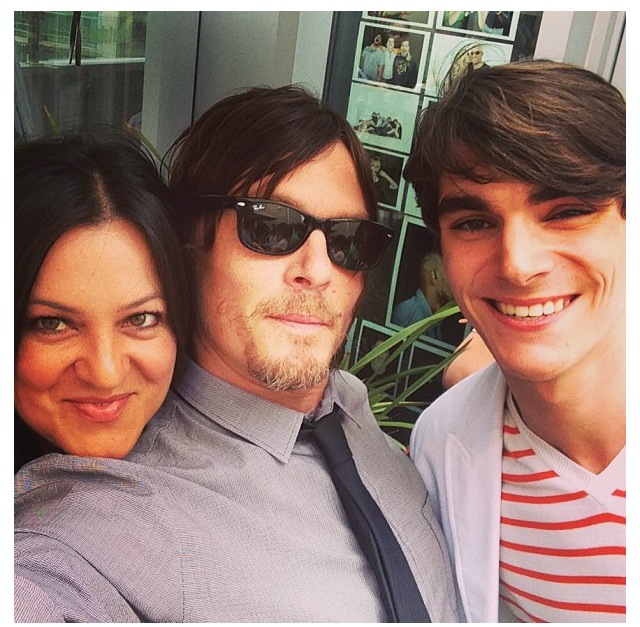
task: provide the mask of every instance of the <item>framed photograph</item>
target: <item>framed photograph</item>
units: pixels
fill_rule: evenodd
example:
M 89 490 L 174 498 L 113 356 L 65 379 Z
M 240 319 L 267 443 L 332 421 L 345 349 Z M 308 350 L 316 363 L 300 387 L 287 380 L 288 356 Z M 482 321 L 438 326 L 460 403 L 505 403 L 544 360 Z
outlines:
M 428 27 L 433 25 L 434 12 L 420 11 L 364 11 L 363 18 L 371 20 L 372 19 L 389 24 L 398 26 L 402 25 L 424 27 Z
M 415 217 L 422 223 L 422 215 L 414 187 L 405 181 L 406 193 L 403 208 L 404 214 Z M 432 104 L 436 102 L 434 99 L 424 98 L 422 101 L 421 109 L 418 111 L 416 119 L 416 126 L 420 124 L 421 117 L 425 110 Z
M 402 175 L 403 169 L 406 161 L 406 157 L 385 151 L 365 147 L 365 151 L 369 159 L 378 201 L 379 204 L 393 209 L 398 210 L 398 206 L 402 201 L 405 185 L 405 181 Z
M 407 368 L 416 368 L 424 366 L 436 366 L 451 353 L 448 350 L 439 348 L 432 340 L 427 340 L 428 343 L 424 342 L 415 342 L 407 352 L 409 352 Z M 418 415 L 424 408 L 439 397 L 443 393 L 442 382 L 442 373 L 439 373 L 435 378 L 420 387 L 407 397 L 408 401 L 415 403 L 413 410 Z M 416 382 L 421 375 L 413 375 L 408 378 L 405 389 L 408 388 Z
M 392 278 L 396 261 L 397 249 L 403 221 L 403 214 L 395 210 L 386 209 L 381 206 L 378 211 L 378 218 L 381 223 L 395 231 L 395 236 L 380 263 L 372 270 L 367 273 L 365 289 L 356 315 L 361 319 L 378 324 L 382 326 L 386 324 L 388 304 Z
M 399 236 L 394 267 L 394 279 L 391 285 L 391 297 L 388 302 L 387 317 L 387 323 L 397 328 L 403 328 L 430 315 L 430 307 L 421 289 L 421 262 L 424 256 L 435 249 L 433 238 L 420 219 L 405 216 Z
M 440 11 L 435 26 L 444 30 L 468 33 L 472 35 L 480 34 L 494 38 L 514 41 L 519 17 L 519 11 Z
M 364 320 L 360 326 L 356 344 L 357 343 L 356 356 L 352 363 L 354 363 L 363 356 L 393 335 L 393 332 L 382 326 L 371 323 Z M 400 372 L 400 367 L 401 355 L 385 366 L 384 362 L 389 355 L 387 351 L 381 355 L 366 366 L 357 375 L 366 381 L 375 375 L 380 378 Z M 390 396 L 395 396 L 395 387 L 389 391 Z
M 347 119 L 354 129 L 362 143 L 403 153 L 408 154 L 410 150 L 419 104 L 419 98 L 418 94 L 403 93 L 392 89 L 381 89 L 368 84 L 352 81 L 347 114 Z
M 436 97 L 441 87 L 446 87 L 447 82 L 469 68 L 477 69 L 487 66 L 504 64 L 510 62 L 513 45 L 504 43 L 436 33 L 434 39 L 425 79 L 425 94 Z
M 426 318 L 452 300 L 453 296 L 444 272 L 442 261 L 437 249 L 434 234 L 427 229 L 420 219 L 405 216 L 398 242 L 393 277 L 390 288 L 390 297 L 388 303 L 386 325 L 392 328 L 404 328 Z M 451 349 L 452 336 L 449 327 L 459 332 L 461 341 L 464 328 L 458 330 L 457 321 L 447 319 L 427 330 L 425 336 L 433 338 L 442 349 Z
M 404 214 L 417 218 L 421 221 L 421 210 L 418 204 L 416 194 L 414 189 L 412 185 L 406 183 L 407 191 L 404 206 Z
M 371 82 L 389 88 L 416 91 L 420 91 L 422 87 L 421 79 L 424 73 L 424 62 L 430 34 L 422 32 L 397 28 L 381 28 L 380 25 L 361 22 L 356 49 L 356 56 L 354 60 L 353 79 Z

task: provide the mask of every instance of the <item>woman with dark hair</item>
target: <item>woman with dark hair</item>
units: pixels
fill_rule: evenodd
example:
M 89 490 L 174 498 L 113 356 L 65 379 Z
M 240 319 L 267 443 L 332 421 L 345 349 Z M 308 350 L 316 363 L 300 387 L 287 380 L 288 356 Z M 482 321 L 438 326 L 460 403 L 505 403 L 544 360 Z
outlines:
M 147 422 L 158 409 L 181 365 L 176 359 L 184 348 L 188 321 L 186 286 L 180 247 L 168 200 L 168 193 L 154 163 L 131 136 L 112 131 L 92 135 L 38 140 L 15 146 L 15 264 L 15 389 L 15 470 L 44 453 L 59 452 L 90 457 L 123 457 L 130 452 Z

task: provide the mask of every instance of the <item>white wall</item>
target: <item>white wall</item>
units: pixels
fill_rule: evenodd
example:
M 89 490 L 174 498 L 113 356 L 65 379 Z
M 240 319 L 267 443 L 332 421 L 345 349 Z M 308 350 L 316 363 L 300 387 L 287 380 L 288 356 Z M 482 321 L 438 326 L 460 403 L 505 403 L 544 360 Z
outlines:
M 191 124 L 198 36 L 199 12 L 177 12 L 149 12 L 147 19 L 147 37 L 145 55 L 144 88 L 142 124 L 142 132 L 163 155 L 181 131 Z
M 323 86 L 332 17 L 332 12 L 256 11 L 202 12 L 196 85 L 195 116 L 199 116 L 215 102 L 243 88 L 259 85 L 278 86 L 296 82 L 302 83 L 321 96 Z
M 292 82 L 304 85 L 311 91 L 321 97 L 324 84 L 332 23 L 333 12 L 319 12 L 305 11 L 300 13 L 299 25 L 293 71 Z
M 622 93 L 626 98 L 626 29 L 622 38 L 619 52 L 614 65 L 612 78 L 612 82 Z
M 599 74 L 614 84 L 624 94 L 626 90 L 626 40 L 624 36 L 626 15 L 624 11 L 609 12 L 605 11 L 578 11 L 574 12 L 552 11 L 544 11 L 542 18 L 541 25 L 535 52 L 535 56 L 576 64 Z

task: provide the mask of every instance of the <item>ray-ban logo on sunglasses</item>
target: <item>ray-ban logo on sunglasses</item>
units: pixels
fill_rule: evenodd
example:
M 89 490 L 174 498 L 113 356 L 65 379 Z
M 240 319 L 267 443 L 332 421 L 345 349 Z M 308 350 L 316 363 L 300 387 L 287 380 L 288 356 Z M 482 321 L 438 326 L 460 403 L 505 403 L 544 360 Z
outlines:
M 325 236 L 327 254 L 334 264 L 351 271 L 371 270 L 380 261 L 393 235 L 393 230 L 367 218 L 356 217 L 317 218 L 283 202 L 264 199 L 208 195 L 200 197 L 209 210 L 223 210 L 233 208 L 237 214 L 237 233 L 240 242 L 249 250 L 271 256 L 279 256 L 292 254 L 303 246 L 313 231 L 320 230 Z
M 236 201 L 238 206 L 245 207 L 252 209 L 254 211 L 265 210 L 266 208 L 265 204 L 259 203 L 247 203 L 243 201 L 240 200 Z

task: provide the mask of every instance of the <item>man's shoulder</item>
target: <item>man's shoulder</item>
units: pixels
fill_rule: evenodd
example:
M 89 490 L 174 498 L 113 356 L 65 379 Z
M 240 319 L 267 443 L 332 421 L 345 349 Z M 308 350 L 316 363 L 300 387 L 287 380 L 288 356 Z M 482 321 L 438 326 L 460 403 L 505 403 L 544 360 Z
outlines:
M 375 417 L 371 409 L 367 388 L 365 384 L 359 377 L 344 370 L 334 370 L 332 374 L 331 382 L 334 400 L 346 413 L 351 418 L 361 427 L 369 426 L 373 425 L 377 428 L 372 431 L 379 431 Z M 369 432 L 369 427 L 364 431 Z
M 440 460 L 444 452 L 446 443 L 451 436 L 463 442 L 468 446 L 481 448 L 494 440 L 502 422 L 506 392 L 506 383 L 497 365 L 493 363 L 456 384 L 435 400 L 419 417 L 411 433 L 410 448 L 412 460 L 419 464 L 418 458 L 433 457 Z
M 161 490 L 157 490 L 144 467 L 122 460 L 81 458 L 63 455 L 49 455 L 28 464 L 16 475 L 14 507 L 14 569 L 26 579 L 29 608 L 16 606 L 16 613 L 25 619 L 33 616 L 33 602 L 52 620 L 60 615 L 82 622 L 121 622 L 135 619 L 135 613 L 117 589 L 156 590 L 159 605 L 181 606 L 182 599 L 180 554 L 176 547 L 177 525 L 175 516 Z M 38 589 L 48 596 L 38 598 Z M 163 565 L 160 572 L 154 565 Z
M 45 456 L 23 467 L 16 475 L 14 481 L 14 527 L 17 534 L 41 535 L 82 551 L 93 545 L 117 547 L 130 532 L 132 520 L 142 535 L 166 540 L 173 534 L 172 516 L 166 505 L 162 485 L 148 468 L 124 460 L 85 458 L 59 454 Z M 147 540 L 139 540 L 138 544 L 147 544 Z
M 475 419 L 480 415 L 493 414 L 503 408 L 506 391 L 506 384 L 502 372 L 496 363 L 492 363 L 462 380 L 438 397 L 422 414 L 418 421 L 439 424 L 458 424 L 463 425 Z
M 105 458 L 92 458 L 55 453 L 43 456 L 23 466 L 14 478 L 14 496 L 19 497 L 32 491 L 49 486 L 58 485 L 72 486 L 76 484 L 97 485 L 104 485 L 106 477 L 112 483 L 130 484 L 138 489 L 145 489 L 145 482 L 141 480 L 140 473 L 137 469 L 137 465 L 131 464 L 124 460 Z
M 17 528 L 22 524 L 28 527 L 45 522 L 45 519 L 51 521 L 59 515 L 72 516 L 78 512 L 88 515 L 90 511 L 116 508 L 118 501 L 122 502 L 136 495 L 147 496 L 151 491 L 151 484 L 142 466 L 121 460 L 94 458 L 84 458 L 61 454 L 50 454 L 33 461 L 22 468 L 14 477 L 14 493 L 15 521 Z

